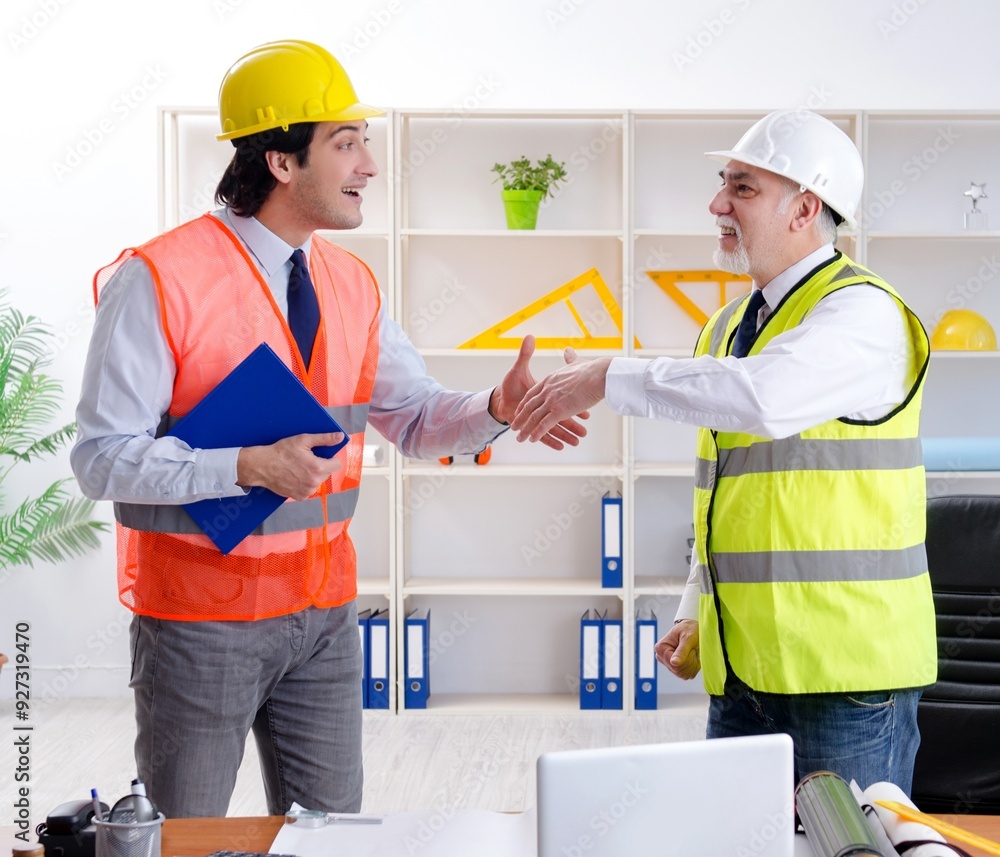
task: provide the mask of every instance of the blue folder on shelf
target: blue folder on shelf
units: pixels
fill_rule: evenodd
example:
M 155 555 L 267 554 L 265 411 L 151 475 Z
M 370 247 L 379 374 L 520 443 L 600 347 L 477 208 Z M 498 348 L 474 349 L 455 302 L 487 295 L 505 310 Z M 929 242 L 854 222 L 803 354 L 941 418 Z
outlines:
M 602 630 L 601 619 L 597 612 L 589 610 L 581 616 L 580 643 L 580 708 L 584 710 L 595 710 L 601 708 L 601 688 L 603 655 L 602 648 Z
M 657 710 L 657 663 L 655 655 L 655 644 L 657 640 L 657 617 L 650 609 L 648 618 L 643 618 L 639 612 L 636 618 L 636 641 L 635 664 L 636 679 L 635 688 L 635 710 Z
M 369 709 L 389 709 L 389 623 L 387 610 L 376 610 L 369 616 L 369 644 L 368 648 L 369 660 L 368 705 Z
M 601 709 L 621 710 L 623 706 L 622 678 L 623 664 L 622 642 L 623 624 L 622 619 L 608 619 L 605 612 L 601 620 L 601 647 L 603 662 L 601 681 Z
M 362 654 L 362 675 L 361 679 L 362 703 L 362 708 L 369 708 L 368 684 L 370 668 L 370 632 L 369 628 L 370 618 L 372 612 L 370 608 L 358 612 L 358 622 L 360 642 Z
M 622 498 L 605 495 L 602 500 L 602 588 L 619 588 L 623 586 L 622 569 Z
M 430 609 L 415 610 L 406 615 L 404 648 L 405 668 L 404 674 L 405 686 L 404 696 L 406 709 L 426 709 L 430 691 L 429 684 L 429 631 Z
M 206 449 L 268 445 L 290 436 L 306 433 L 342 432 L 341 427 L 267 344 L 261 344 L 247 357 L 167 433 L 195 448 Z M 246 495 L 201 500 L 183 505 L 185 510 L 223 554 L 227 554 L 285 502 L 285 498 L 265 488 L 253 487 Z M 314 448 L 314 454 L 330 459 L 350 440 L 346 433 L 343 442 L 335 446 Z

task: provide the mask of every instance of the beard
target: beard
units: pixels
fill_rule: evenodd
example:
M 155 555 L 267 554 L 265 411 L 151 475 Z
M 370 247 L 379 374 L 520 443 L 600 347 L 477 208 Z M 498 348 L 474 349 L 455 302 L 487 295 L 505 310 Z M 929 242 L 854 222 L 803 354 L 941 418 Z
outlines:
M 736 233 L 737 245 L 733 250 L 727 251 L 717 247 L 713 254 L 713 262 L 720 269 L 734 274 L 741 275 L 749 273 L 750 267 L 750 260 L 742 239 L 742 233 L 739 225 L 725 218 L 720 217 L 717 221 L 717 225 L 733 228 Z

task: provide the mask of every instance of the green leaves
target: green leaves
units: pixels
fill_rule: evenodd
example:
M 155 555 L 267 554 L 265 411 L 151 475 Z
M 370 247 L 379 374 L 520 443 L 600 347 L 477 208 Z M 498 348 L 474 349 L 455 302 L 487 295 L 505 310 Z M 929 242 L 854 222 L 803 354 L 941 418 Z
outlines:
M 526 156 L 513 161 L 506 165 L 498 162 L 490 169 L 499 175 L 494 181 L 503 181 L 503 190 L 533 190 L 542 191 L 545 196 L 558 186 L 559 182 L 565 180 L 568 175 L 564 162 L 555 162 L 550 154 L 544 159 L 537 160 L 534 167 Z
M 0 488 L 13 467 L 56 452 L 72 440 L 75 434 L 75 424 L 68 424 L 54 431 L 47 429 L 59 412 L 62 389 L 60 382 L 40 372 L 51 358 L 46 348 L 49 331 L 36 317 L 24 315 L 7 304 L 4 292 L 0 289 Z M 99 533 L 108 530 L 108 524 L 91 520 L 93 501 L 71 496 L 65 487 L 72 479 L 64 479 L 51 484 L 39 497 L 26 499 L 12 513 L 0 513 L 0 568 L 23 564 L 32 565 L 34 559 L 56 562 L 99 546 Z

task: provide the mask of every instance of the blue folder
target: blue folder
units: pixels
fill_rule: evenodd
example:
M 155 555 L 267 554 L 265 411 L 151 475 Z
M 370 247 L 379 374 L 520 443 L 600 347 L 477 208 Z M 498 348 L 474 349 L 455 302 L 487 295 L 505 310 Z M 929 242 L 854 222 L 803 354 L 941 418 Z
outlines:
M 362 671 L 361 684 L 362 706 L 367 709 L 369 705 L 369 697 L 368 686 L 370 667 L 370 619 L 372 612 L 370 608 L 358 612 L 359 635 L 362 654 Z
M 341 427 L 267 344 L 261 344 L 168 432 L 194 448 L 206 449 L 268 445 L 290 436 L 307 433 L 343 432 Z M 244 496 L 207 499 L 184 504 L 183 508 L 223 553 L 227 554 L 285 502 L 285 498 L 263 487 L 254 487 Z M 314 447 L 314 454 L 330 459 L 350 440 L 346 433 L 343 442 L 332 447 Z
M 603 636 L 601 618 L 597 611 L 588 610 L 581 616 L 580 639 L 580 709 L 585 710 L 601 709 L 603 653 L 602 640 Z
M 389 709 L 389 627 L 388 610 L 381 609 L 372 612 L 368 620 L 369 626 L 369 664 L 368 707 L 372 709 Z
M 429 695 L 429 651 L 430 609 L 415 610 L 406 615 L 405 624 L 406 635 L 404 640 L 405 652 L 405 669 L 404 673 L 405 687 L 405 709 L 426 709 Z
M 602 588 L 621 588 L 623 584 L 622 563 L 622 498 L 605 495 L 602 500 Z
M 635 710 L 655 710 L 657 706 L 657 662 L 655 656 L 655 644 L 657 640 L 657 617 L 650 609 L 648 618 L 642 618 L 640 612 L 636 613 L 635 692 Z
M 623 680 L 622 676 L 623 662 L 622 644 L 623 630 L 623 619 L 608 619 L 605 612 L 601 617 L 601 654 L 603 661 L 601 676 L 601 709 L 621 710 L 623 706 Z

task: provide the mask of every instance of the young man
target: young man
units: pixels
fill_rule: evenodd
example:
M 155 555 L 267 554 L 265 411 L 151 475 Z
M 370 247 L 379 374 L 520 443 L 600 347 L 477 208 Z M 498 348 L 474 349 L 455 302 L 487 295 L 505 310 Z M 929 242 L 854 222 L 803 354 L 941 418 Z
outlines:
M 221 139 L 232 140 L 237 149 L 216 193 L 223 207 L 127 251 L 95 277 L 97 313 L 78 412 L 79 436 L 72 453 L 73 469 L 87 497 L 116 501 L 119 597 L 135 614 L 131 629 L 137 726 L 136 761 L 150 797 L 167 817 L 225 816 L 248 732 L 254 730 L 271 814 L 283 814 L 293 802 L 321 811 L 357 812 L 362 798 L 360 649 L 357 631 L 355 553 L 347 529 L 358 498 L 365 425 L 371 424 L 410 457 L 429 458 L 481 449 L 504 430 L 524 392 L 534 384 L 528 365 L 534 342 L 526 340 L 514 365 L 496 388 L 475 394 L 447 391 L 427 375 L 422 359 L 387 313 L 371 271 L 353 255 L 313 234 L 316 229 L 352 229 L 362 222 L 363 191 L 378 169 L 366 146 L 367 119 L 382 112 L 360 103 L 343 68 L 326 50 L 308 42 L 286 40 L 257 47 L 232 65 L 220 87 Z M 195 450 L 165 433 L 262 342 L 269 344 L 351 437 L 348 446 L 332 460 L 311 452 L 340 440 L 338 433 L 291 436 L 268 446 Z M 180 507 L 203 498 L 240 497 L 251 486 L 264 486 L 290 499 L 255 532 L 223 556 Z M 554 448 L 576 443 L 586 430 L 575 420 L 566 420 L 546 440 Z
M 656 646 L 657 657 L 675 674 L 689 680 L 701 670 L 711 697 L 707 737 L 786 732 L 795 739 L 796 777 L 824 768 L 860 782 L 893 781 L 908 793 L 919 736 L 915 718 L 920 689 L 935 682 L 936 669 L 935 625 L 924 547 L 925 487 L 918 423 L 929 345 L 920 322 L 888 284 L 833 249 L 838 223 L 853 223 L 863 184 L 862 160 L 850 139 L 831 122 L 806 110 L 773 112 L 753 126 L 731 151 L 707 153 L 722 164 L 721 187 L 709 206 L 720 228 L 716 264 L 753 278 L 752 293 L 723 307 L 704 327 L 692 359 L 600 359 L 563 366 L 528 392 L 512 424 L 520 439 L 539 440 L 564 417 L 606 399 L 617 412 L 699 425 L 694 512 L 696 542 L 691 574 L 673 627 Z

